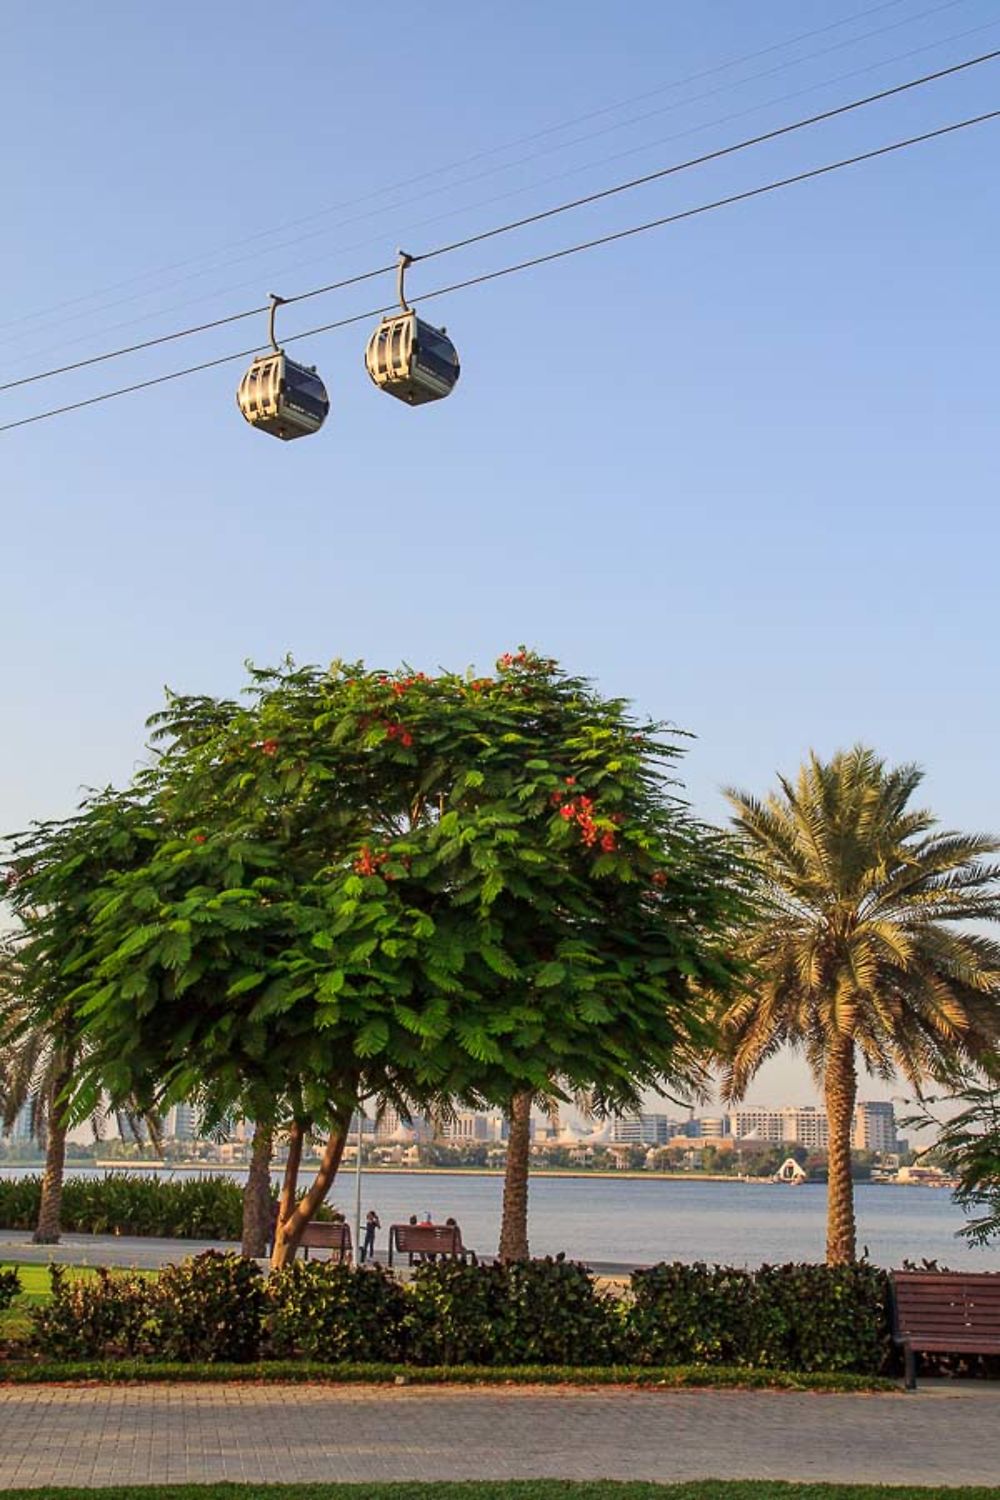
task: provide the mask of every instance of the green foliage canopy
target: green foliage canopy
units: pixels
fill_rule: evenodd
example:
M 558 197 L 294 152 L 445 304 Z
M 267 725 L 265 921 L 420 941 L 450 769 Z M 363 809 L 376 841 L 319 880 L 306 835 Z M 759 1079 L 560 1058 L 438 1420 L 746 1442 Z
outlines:
M 251 671 L 245 702 L 173 695 L 152 723 L 158 758 L 126 795 L 102 794 L 70 824 L 42 827 L 18 838 L 11 867 L 13 904 L 29 930 L 32 958 L 88 1037 L 87 1064 L 74 1083 L 77 1114 L 105 1087 L 115 1099 L 137 1096 L 164 1105 L 209 1086 L 217 1114 L 257 1101 L 284 1099 L 295 1117 L 327 1125 L 364 1094 L 418 1107 L 449 1099 L 506 1101 L 516 1089 L 589 1088 L 599 1106 L 629 1107 L 643 1088 L 683 1083 L 694 1075 L 708 1035 L 699 993 L 727 989 L 734 971 L 722 943 L 742 900 L 739 873 L 725 839 L 691 819 L 669 779 L 677 740 L 533 653 L 503 656 L 492 678 L 370 671 L 360 664 Z

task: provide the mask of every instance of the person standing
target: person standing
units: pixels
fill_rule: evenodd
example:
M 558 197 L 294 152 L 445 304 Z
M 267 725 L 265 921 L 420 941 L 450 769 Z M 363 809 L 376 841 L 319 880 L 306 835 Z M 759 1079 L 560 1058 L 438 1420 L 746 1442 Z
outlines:
M 376 1231 L 381 1227 L 380 1219 L 374 1210 L 369 1210 L 366 1217 L 363 1243 L 361 1253 L 361 1261 L 374 1260 Z

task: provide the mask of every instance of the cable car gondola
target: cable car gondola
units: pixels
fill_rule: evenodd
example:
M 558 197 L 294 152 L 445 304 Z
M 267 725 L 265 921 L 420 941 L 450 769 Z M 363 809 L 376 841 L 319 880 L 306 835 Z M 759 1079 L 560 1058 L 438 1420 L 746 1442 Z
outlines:
M 293 362 L 276 343 L 274 325 L 276 308 L 284 299 L 272 294 L 269 321 L 270 351 L 256 358 L 244 376 L 237 391 L 237 404 L 247 422 L 265 432 L 287 441 L 319 431 L 328 414 L 330 403 L 326 389 L 315 369 Z
M 420 319 L 406 301 L 404 293 L 404 273 L 413 258 L 400 251 L 398 273 L 398 297 L 403 311 L 386 316 L 372 335 L 366 348 L 366 368 L 373 382 L 383 390 L 410 405 L 414 405 L 441 399 L 450 394 L 459 378 L 460 365 L 457 353 L 444 329 L 438 329 Z

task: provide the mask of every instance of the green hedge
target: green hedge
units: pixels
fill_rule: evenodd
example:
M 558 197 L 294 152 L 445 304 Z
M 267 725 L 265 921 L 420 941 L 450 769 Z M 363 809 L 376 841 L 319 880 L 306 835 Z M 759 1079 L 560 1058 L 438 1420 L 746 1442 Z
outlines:
M 253 1261 L 209 1251 L 152 1279 L 104 1275 L 76 1283 L 59 1267 L 52 1268 L 53 1300 L 33 1312 L 32 1347 L 49 1359 L 98 1359 L 125 1355 L 168 1361 L 252 1362 L 262 1358 L 297 1358 L 328 1363 L 346 1361 L 400 1362 L 412 1367 L 641 1366 L 699 1365 L 876 1375 L 889 1366 L 888 1276 L 873 1267 L 784 1266 L 751 1273 L 721 1267 L 665 1265 L 634 1273 L 631 1298 L 600 1293 L 589 1270 L 559 1258 L 508 1266 L 466 1266 L 447 1262 L 421 1265 L 405 1287 L 379 1267 L 355 1269 L 328 1262 L 297 1263 L 265 1279 Z
M 61 1225 L 65 1232 L 237 1241 L 242 1237 L 243 1184 L 231 1177 L 206 1174 L 166 1180 L 152 1174 L 112 1171 L 99 1178 L 67 1178 L 63 1190 Z M 34 1229 L 38 1219 L 42 1177 L 33 1175 L 17 1179 L 0 1180 L 0 1229 Z M 316 1218 L 331 1220 L 335 1211 L 325 1204 L 316 1212 Z
M 632 1278 L 633 1300 L 626 1317 L 633 1358 L 640 1362 L 679 1364 L 703 1362 L 753 1367 L 817 1371 L 878 1372 L 888 1366 L 891 1350 L 888 1273 L 866 1263 L 847 1266 L 813 1264 L 765 1266 L 753 1272 L 724 1267 L 674 1263 L 635 1272 Z

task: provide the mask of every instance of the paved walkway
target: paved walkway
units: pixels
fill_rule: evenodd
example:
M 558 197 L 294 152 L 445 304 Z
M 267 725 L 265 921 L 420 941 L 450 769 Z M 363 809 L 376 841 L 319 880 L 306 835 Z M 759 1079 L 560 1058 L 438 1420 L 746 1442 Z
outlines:
M 231 1481 L 410 1480 L 555 1477 L 678 1480 L 712 1477 L 900 1483 L 989 1484 L 1000 1483 L 1000 1390 L 995 1386 L 929 1385 L 917 1395 L 833 1395 L 755 1392 L 671 1392 L 519 1389 L 262 1387 L 258 1386 L 37 1387 L 0 1389 L 0 1487 Z
M 57 1245 L 34 1245 L 30 1231 L 0 1229 L 0 1262 L 18 1262 L 36 1264 L 59 1263 L 63 1264 L 151 1269 L 178 1262 L 207 1250 L 240 1252 L 239 1242 L 71 1233 L 64 1233 Z M 589 1262 L 590 1268 L 599 1276 L 627 1277 L 638 1266 L 633 1263 Z M 383 1249 L 374 1257 L 383 1264 L 387 1263 L 387 1254 Z

